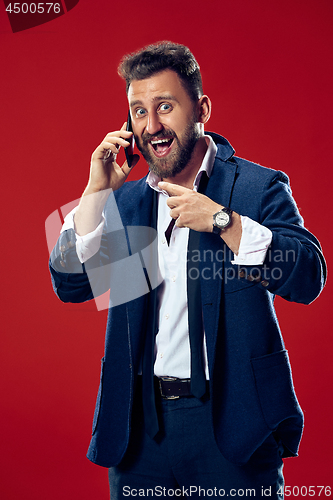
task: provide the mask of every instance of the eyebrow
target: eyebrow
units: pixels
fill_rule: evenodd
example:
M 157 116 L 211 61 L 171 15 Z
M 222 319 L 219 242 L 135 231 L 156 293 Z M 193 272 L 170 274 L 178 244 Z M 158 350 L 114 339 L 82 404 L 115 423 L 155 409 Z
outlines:
M 154 102 L 160 102 L 165 100 L 170 101 L 170 100 L 179 103 L 178 99 L 174 96 L 170 94 L 164 94 L 166 95 L 156 96 L 151 100 Z M 139 100 L 135 100 L 129 104 L 131 108 L 137 105 L 143 105 L 143 101 Z

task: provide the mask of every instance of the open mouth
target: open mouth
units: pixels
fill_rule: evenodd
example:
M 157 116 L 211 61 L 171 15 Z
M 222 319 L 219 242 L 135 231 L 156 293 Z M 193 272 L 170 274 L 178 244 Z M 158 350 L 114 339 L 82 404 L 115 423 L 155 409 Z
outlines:
M 174 138 L 172 137 L 170 138 L 164 138 L 152 140 L 150 142 L 151 147 L 155 155 L 155 156 L 160 157 L 164 156 L 168 154 L 171 148 Z

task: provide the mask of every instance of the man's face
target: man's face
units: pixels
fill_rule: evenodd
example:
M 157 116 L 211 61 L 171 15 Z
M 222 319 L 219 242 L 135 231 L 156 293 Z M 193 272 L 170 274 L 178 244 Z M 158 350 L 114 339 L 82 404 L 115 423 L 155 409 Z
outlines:
M 177 74 L 173 71 L 168 69 L 158 73 L 149 78 L 142 80 L 135 80 L 129 85 L 128 98 L 131 112 L 133 129 L 137 146 L 153 172 L 158 176 L 162 178 L 172 177 L 181 172 L 186 166 L 191 158 L 196 143 L 201 134 L 196 115 L 196 108 L 183 86 Z

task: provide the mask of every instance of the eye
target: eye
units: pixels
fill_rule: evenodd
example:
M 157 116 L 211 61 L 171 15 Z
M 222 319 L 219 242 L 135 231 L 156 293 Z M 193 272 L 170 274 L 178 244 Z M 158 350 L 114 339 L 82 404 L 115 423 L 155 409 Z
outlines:
M 167 103 L 164 103 L 160 105 L 159 110 L 159 111 L 163 112 L 167 112 L 171 111 L 172 107 L 171 105 Z
M 146 111 L 144 108 L 139 108 L 135 110 L 135 114 L 137 117 L 141 117 L 145 115 Z

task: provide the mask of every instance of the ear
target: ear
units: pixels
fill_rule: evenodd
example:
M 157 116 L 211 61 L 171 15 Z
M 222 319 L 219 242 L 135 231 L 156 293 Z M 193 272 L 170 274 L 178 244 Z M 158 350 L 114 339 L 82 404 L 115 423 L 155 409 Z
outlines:
M 208 96 L 207 95 L 203 95 L 198 101 L 197 107 L 198 111 L 198 122 L 203 124 L 207 123 L 210 117 L 211 113 L 211 102 Z

